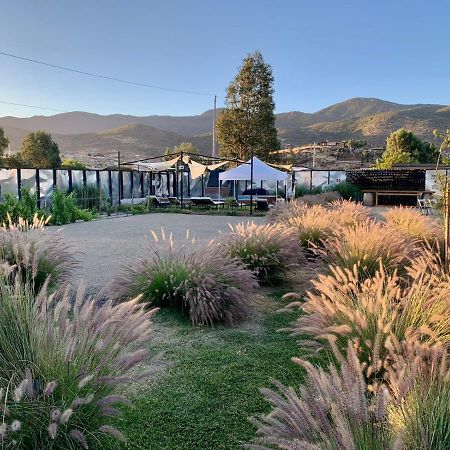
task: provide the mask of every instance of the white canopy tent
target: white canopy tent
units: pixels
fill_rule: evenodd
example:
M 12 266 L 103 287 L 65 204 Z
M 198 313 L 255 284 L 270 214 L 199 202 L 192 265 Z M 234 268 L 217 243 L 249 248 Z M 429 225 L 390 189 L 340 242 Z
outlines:
M 254 156 L 253 159 L 253 178 L 251 175 L 251 160 L 235 168 L 223 172 L 219 174 L 219 181 L 250 181 L 252 178 L 254 182 L 269 181 L 286 181 L 288 177 L 287 173 L 276 169 L 268 165 Z
M 223 172 L 219 174 L 219 196 L 222 182 L 225 181 L 252 181 L 255 183 L 265 181 L 283 181 L 286 183 L 289 175 L 283 171 L 275 169 L 254 156 L 253 157 L 253 165 L 251 159 L 245 163 L 235 168 Z M 252 201 L 250 202 L 251 214 L 253 209 Z M 278 188 L 276 191 L 276 197 L 278 197 Z M 252 185 L 250 189 L 254 189 Z M 252 171 L 252 165 L 253 167 L 253 174 Z M 251 195 L 251 200 L 253 196 Z

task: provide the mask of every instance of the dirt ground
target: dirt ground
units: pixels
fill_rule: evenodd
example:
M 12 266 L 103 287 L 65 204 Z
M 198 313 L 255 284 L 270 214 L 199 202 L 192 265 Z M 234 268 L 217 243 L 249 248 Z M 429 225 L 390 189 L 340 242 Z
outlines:
M 61 228 L 65 240 L 70 243 L 80 263 L 74 274 L 73 283 L 77 284 L 84 282 L 91 292 L 99 290 L 114 278 L 124 263 L 137 257 L 142 253 L 142 248 L 149 240 L 153 240 L 150 230 L 154 230 L 160 236 L 162 228 L 167 236 L 171 233 L 175 242 L 185 239 L 187 229 L 191 237 L 195 237 L 197 242 L 205 242 L 217 237 L 220 231 L 227 231 L 228 223 L 233 224 L 250 221 L 257 223 L 264 223 L 264 218 L 260 217 L 248 218 L 244 217 L 170 214 L 164 213 L 156 213 L 143 215 L 120 217 L 66 225 L 61 227 L 52 227 L 48 229 L 54 232 Z

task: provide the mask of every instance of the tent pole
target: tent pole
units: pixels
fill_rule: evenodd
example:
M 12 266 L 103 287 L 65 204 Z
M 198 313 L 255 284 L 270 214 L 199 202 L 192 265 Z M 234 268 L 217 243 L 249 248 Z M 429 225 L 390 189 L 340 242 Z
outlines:
M 253 175 L 254 163 L 253 158 L 254 160 L 254 156 L 253 147 L 251 150 L 251 162 L 250 185 L 251 183 L 250 190 L 250 215 L 253 215 Z

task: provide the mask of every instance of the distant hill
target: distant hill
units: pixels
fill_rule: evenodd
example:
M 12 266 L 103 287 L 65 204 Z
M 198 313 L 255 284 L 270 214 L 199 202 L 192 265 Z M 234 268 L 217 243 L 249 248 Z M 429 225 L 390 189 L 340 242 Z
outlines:
M 139 155 L 143 157 L 155 156 L 163 153 L 166 147 L 172 147 L 184 141 L 190 141 L 203 152 L 209 154 L 212 146 L 211 132 L 214 112 L 210 110 L 195 116 L 136 116 L 115 114 L 105 116 L 83 112 L 64 113 L 51 116 L 35 116 L 27 118 L 5 117 L 0 118 L 0 123 L 10 140 L 13 152 L 19 150 L 24 136 L 29 132 L 41 129 L 51 133 L 60 146 L 61 152 L 66 156 L 77 158 L 94 165 L 107 165 L 113 163 L 119 149 L 125 157 Z M 388 133 L 402 127 L 410 129 L 423 139 L 434 141 L 433 129 L 443 130 L 450 129 L 450 105 L 404 105 L 373 98 L 354 98 L 328 107 L 314 113 L 295 111 L 277 114 L 276 123 L 283 146 L 287 145 L 298 146 L 309 143 L 326 140 L 339 140 L 352 138 L 365 139 L 370 145 L 379 146 L 384 144 Z

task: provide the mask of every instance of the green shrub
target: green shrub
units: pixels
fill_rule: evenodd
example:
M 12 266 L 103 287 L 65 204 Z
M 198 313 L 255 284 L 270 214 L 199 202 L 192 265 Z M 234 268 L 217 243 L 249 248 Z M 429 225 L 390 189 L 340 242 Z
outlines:
M 314 195 L 322 193 L 322 186 L 312 187 L 305 185 L 297 185 L 295 188 L 295 197 L 302 197 L 306 195 Z M 284 191 L 282 195 L 283 197 L 284 195 Z
M 88 210 L 81 210 L 76 204 L 76 197 L 74 192 L 68 194 L 62 191 L 54 190 L 51 212 L 51 223 L 58 225 L 62 225 L 75 222 L 75 221 L 80 220 L 89 221 L 93 219 L 93 213 Z
M 31 190 L 28 188 L 22 188 L 21 193 L 21 197 L 19 200 L 10 193 L 5 193 L 4 200 L 0 205 L 0 223 L 8 224 L 11 218 L 12 223 L 17 223 L 20 218 L 29 222 L 32 222 L 35 215 L 39 217 L 46 217 L 47 212 L 38 210 L 37 205 L 37 199 L 36 194 L 31 194 Z
M 171 241 L 163 240 L 162 244 L 149 245 L 145 253 L 137 262 L 133 262 L 123 268 L 122 272 L 111 287 L 111 293 L 120 299 L 142 294 L 144 299 L 155 306 L 172 307 L 189 316 L 193 325 L 209 325 L 219 322 L 230 324 L 238 322 L 244 318 L 248 311 L 251 292 L 257 285 L 252 273 L 237 259 L 227 256 L 211 243 L 205 247 L 195 245 L 191 243 L 175 247 Z
M 235 226 L 230 226 L 230 232 L 223 235 L 219 244 L 227 254 L 234 258 L 239 258 L 249 269 L 253 271 L 260 281 L 265 282 L 277 281 L 288 271 L 298 264 L 303 258 L 303 253 L 298 240 L 293 230 L 278 224 L 257 225 L 251 222 L 246 224 L 242 223 Z
M 0 280 L 0 386 L 2 398 L 0 412 L 3 418 L 2 433 L 2 444 L 4 448 L 37 449 L 51 449 L 100 448 L 112 436 L 123 439 L 122 435 L 114 426 L 114 417 L 121 414 L 118 407 L 130 402 L 124 395 L 124 389 L 130 382 L 137 381 L 145 374 L 136 370 L 137 366 L 147 358 L 147 352 L 143 343 L 148 339 L 151 325 L 149 319 L 154 311 L 145 311 L 145 305 L 139 304 L 139 298 L 116 306 L 110 300 L 100 304 L 97 299 L 86 299 L 83 292 L 79 291 L 74 302 L 69 292 L 49 297 L 44 289 L 36 299 L 27 288 L 19 284 L 11 287 Z
M 100 211 L 106 208 L 109 202 L 109 198 L 105 196 L 102 190 L 98 188 L 96 184 L 87 184 L 86 186 L 74 185 L 73 188 L 74 195 L 76 199 L 76 204 L 79 208 Z
M 343 182 L 328 186 L 323 189 L 327 192 L 331 191 L 338 192 L 344 200 L 350 200 L 359 201 L 361 198 L 361 191 L 359 187 L 349 182 L 343 181 Z

